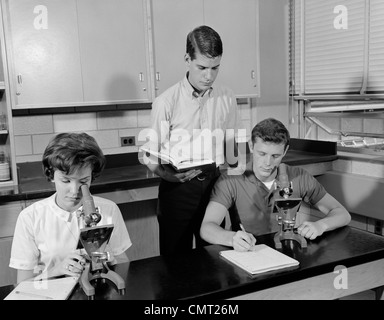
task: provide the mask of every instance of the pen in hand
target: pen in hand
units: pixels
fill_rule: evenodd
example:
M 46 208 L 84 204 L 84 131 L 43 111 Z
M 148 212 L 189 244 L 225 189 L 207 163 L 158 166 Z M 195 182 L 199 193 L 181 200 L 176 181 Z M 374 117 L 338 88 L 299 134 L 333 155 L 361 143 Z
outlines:
M 250 251 L 252 251 L 253 250 L 255 246 L 256 241 L 256 239 L 254 243 L 252 243 L 252 238 L 254 238 L 252 234 L 250 234 L 251 240 L 251 242 L 246 241 L 250 244 L 249 252 Z M 239 226 L 240 225 L 241 232 L 242 231 L 245 233 L 249 234 L 245 229 L 243 225 L 240 222 Z

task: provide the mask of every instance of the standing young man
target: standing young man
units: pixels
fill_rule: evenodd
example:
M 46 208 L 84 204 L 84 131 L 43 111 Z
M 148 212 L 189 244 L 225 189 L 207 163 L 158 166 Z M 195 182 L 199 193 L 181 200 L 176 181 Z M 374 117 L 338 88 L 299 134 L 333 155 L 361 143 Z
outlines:
M 145 162 L 150 170 L 161 177 L 158 202 L 158 219 L 160 231 L 160 254 L 172 254 L 192 249 L 194 234 L 197 248 L 206 244 L 200 237 L 199 230 L 212 187 L 220 173 L 218 166 L 225 162 L 224 151 L 224 145 L 226 141 L 226 153 L 233 152 L 235 135 L 242 126 L 234 93 L 229 89 L 214 84 L 219 71 L 223 50 L 222 42 L 218 32 L 207 26 L 199 26 L 187 35 L 186 52 L 184 59 L 187 69 L 184 79 L 168 89 L 153 101 L 151 119 L 151 129 L 153 136 L 147 144 L 155 150 L 196 160 L 208 158 L 212 158 L 216 163 L 208 170 L 191 170 L 181 173 L 176 172 L 166 165 L 159 163 L 157 159 L 144 157 Z

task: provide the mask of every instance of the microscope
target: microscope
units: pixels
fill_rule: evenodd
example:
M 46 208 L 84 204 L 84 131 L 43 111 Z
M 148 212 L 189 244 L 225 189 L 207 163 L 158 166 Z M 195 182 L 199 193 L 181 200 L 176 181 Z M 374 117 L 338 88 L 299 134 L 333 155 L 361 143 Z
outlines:
M 285 164 L 280 164 L 279 169 L 279 176 L 277 181 L 275 181 L 275 198 L 274 207 L 276 207 L 278 213 L 276 218 L 280 227 L 280 231 L 276 233 L 274 237 L 275 246 L 278 250 L 282 248 L 282 240 L 294 240 L 300 243 L 302 248 L 307 248 L 307 243 L 305 238 L 294 231 L 294 227 L 296 222 L 296 216 L 302 200 L 301 198 L 291 198 L 292 192 L 293 194 L 292 182 L 289 182 Z
M 125 283 L 121 276 L 110 269 L 107 263 L 110 258 L 110 254 L 105 250 L 111 236 L 114 226 L 113 224 L 98 226 L 96 225 L 101 219 L 101 215 L 95 205 L 87 185 L 82 185 L 81 189 L 83 196 L 83 210 L 80 216 L 83 218 L 86 227 L 80 230 L 80 235 L 78 249 L 83 247 L 88 255 L 87 262 L 79 280 L 80 285 L 90 301 L 94 299 L 95 289 L 91 282 L 92 281 L 98 279 L 107 279 L 116 285 L 119 294 L 124 294 L 125 288 Z

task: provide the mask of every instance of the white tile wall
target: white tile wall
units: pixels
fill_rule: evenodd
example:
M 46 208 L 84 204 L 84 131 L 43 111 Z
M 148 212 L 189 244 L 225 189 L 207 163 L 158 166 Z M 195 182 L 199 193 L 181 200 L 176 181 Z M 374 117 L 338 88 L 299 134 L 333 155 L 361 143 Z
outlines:
M 363 127 L 365 128 L 365 132 L 376 133 L 383 133 L 384 131 L 384 121 L 381 119 L 364 119 L 363 122 Z
M 338 171 L 351 173 L 352 171 L 352 161 L 349 160 L 339 159 L 333 162 L 333 170 Z
M 13 118 L 15 142 L 16 162 L 20 163 L 34 161 L 40 161 L 45 148 L 51 138 L 58 133 L 63 132 L 77 132 L 82 131 L 86 132 L 95 138 L 105 154 L 116 154 L 138 152 L 138 147 L 144 143 L 138 140 L 138 135 L 140 131 L 150 126 L 150 118 L 151 110 L 117 110 L 113 111 L 78 113 L 39 115 L 18 116 Z M 251 123 L 251 106 L 247 103 L 241 103 L 239 106 L 242 120 L 247 130 L 248 137 L 252 128 Z M 126 136 L 136 136 L 136 146 L 121 147 L 120 138 Z
M 29 135 L 25 135 L 27 136 L 21 135 L 23 136 L 15 136 L 15 150 L 16 156 L 23 155 L 29 155 L 33 153 L 32 148 L 31 136 Z
M 119 111 L 101 112 L 97 113 L 97 127 L 99 130 L 106 129 L 129 128 L 133 128 L 137 127 L 138 123 L 138 110 L 133 110 L 131 111 Z
M 352 173 L 357 174 L 379 178 L 384 178 L 384 166 L 383 164 L 375 163 L 371 163 L 363 161 L 352 161 Z
M 141 110 L 143 111 L 138 111 L 137 120 L 137 126 L 140 127 L 148 127 L 150 126 L 151 116 L 151 110 Z
M 53 133 L 53 122 L 52 115 L 38 115 L 36 116 L 31 116 L 13 117 L 14 135 L 17 136 L 22 135 L 26 135 L 46 133 Z
M 339 159 L 333 162 L 332 166 L 332 170 L 343 172 L 356 174 L 370 177 L 379 178 L 384 178 L 384 163 L 373 163 L 368 160 L 368 161 L 351 159 L 352 160 L 344 159 Z
M 33 150 L 33 154 L 43 154 L 44 151 L 47 145 L 51 138 L 53 138 L 54 134 L 45 134 L 43 135 L 32 135 L 32 142 Z
M 53 115 L 53 127 L 55 133 L 64 132 L 69 132 L 88 131 L 97 130 L 96 113 L 79 113 L 75 114 L 57 114 Z
M 118 132 L 117 130 L 96 130 L 94 131 L 86 131 L 88 134 L 94 137 L 102 150 L 110 148 L 116 148 L 120 146 L 120 142 Z

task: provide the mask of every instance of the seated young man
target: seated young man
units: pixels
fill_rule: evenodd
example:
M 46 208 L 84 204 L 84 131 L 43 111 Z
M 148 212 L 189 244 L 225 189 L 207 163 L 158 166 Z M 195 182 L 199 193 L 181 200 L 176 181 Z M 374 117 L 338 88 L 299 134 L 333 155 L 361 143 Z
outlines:
M 289 147 L 290 137 L 288 130 L 279 120 L 268 118 L 258 123 L 252 130 L 252 145 L 253 153 L 244 173 L 239 175 L 222 174 L 214 186 L 209 203 L 207 207 L 200 231 L 201 237 L 209 243 L 230 246 L 239 251 L 251 250 L 257 241 L 254 236 L 278 231 L 279 227 L 277 223 L 276 216 L 273 212 L 274 194 L 274 182 L 279 175 L 279 166 Z M 335 198 L 331 196 L 317 180 L 305 170 L 299 167 L 293 167 L 286 165 L 288 178 L 292 185 L 293 191 L 292 198 L 302 198 L 302 201 L 314 207 L 324 214 L 324 218 L 314 222 L 305 221 L 298 227 L 297 232 L 304 237 L 312 240 L 326 232 L 347 225 L 350 221 L 350 214 Z M 235 218 L 243 228 L 238 231 L 224 230 L 220 225 L 230 209 L 235 213 Z

